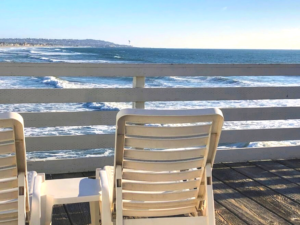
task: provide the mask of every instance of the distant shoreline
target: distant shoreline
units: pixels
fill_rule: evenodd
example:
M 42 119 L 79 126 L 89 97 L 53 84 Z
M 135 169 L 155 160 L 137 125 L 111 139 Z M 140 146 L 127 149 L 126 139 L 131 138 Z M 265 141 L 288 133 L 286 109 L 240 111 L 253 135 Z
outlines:
M 41 47 L 67 47 L 65 46 L 57 46 L 45 45 L 41 46 L 43 45 L 39 45 L 25 46 L 10 46 L 6 45 L 4 46 L 0 46 L 0 48 L 26 48 Z
M 97 47 L 101 48 L 112 47 L 112 48 L 117 47 L 131 47 L 133 46 L 127 45 L 123 45 L 117 44 L 110 42 L 101 40 L 87 39 L 58 39 L 36 38 L 0 38 L 0 47 L 4 46 L 11 47 L 63 47 Z
M 30 46 L 0 46 L 0 50 L 2 48 L 113 48 L 111 49 L 118 48 L 135 48 L 131 46 L 130 47 L 118 46 L 111 47 L 109 46 L 103 46 L 105 47 L 98 46 L 100 47 L 94 46 L 64 46 L 60 45 L 56 46 L 50 45 L 34 45 Z

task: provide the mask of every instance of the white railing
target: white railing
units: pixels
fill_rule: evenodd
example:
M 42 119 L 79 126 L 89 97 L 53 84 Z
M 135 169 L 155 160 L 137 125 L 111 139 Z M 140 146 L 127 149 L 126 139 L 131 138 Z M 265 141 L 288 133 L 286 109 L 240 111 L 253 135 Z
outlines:
M 133 107 L 143 108 L 146 101 L 194 101 L 217 100 L 252 100 L 275 99 L 300 99 L 300 86 L 286 87 L 232 87 L 190 88 L 144 88 L 145 77 L 166 76 L 300 76 L 300 65 L 284 65 L 216 64 L 194 64 L 190 65 L 184 64 L 169 65 L 163 64 L 65 64 L 15 63 L 0 63 L 0 76 L 50 76 L 129 77 L 133 77 L 133 88 L 62 89 L 0 89 L 0 104 L 35 103 L 65 103 L 88 102 L 133 102 Z M 22 113 L 26 127 L 84 126 L 95 125 L 115 125 L 116 111 L 90 111 L 86 112 L 60 112 Z M 38 151 L 61 150 L 107 148 L 112 148 L 114 144 L 114 134 L 95 135 L 53 136 L 31 137 L 26 138 L 27 151 Z M 283 146 L 279 147 L 251 148 L 239 148 L 218 150 L 216 162 L 227 162 L 232 161 L 237 162 L 253 160 L 291 158 L 300 158 L 300 146 Z M 237 130 L 226 130 L 222 132 L 220 143 L 251 142 L 295 140 L 300 140 L 300 128 L 247 129 Z M 222 110 L 226 121 L 277 120 L 300 119 L 300 107 L 258 107 L 256 108 L 223 108 Z M 28 161 L 29 168 L 42 172 L 53 173 L 61 173 L 81 171 L 91 171 L 98 167 L 102 167 L 107 164 L 112 164 L 113 157 L 99 157 L 93 158 L 64 159 L 60 160 Z

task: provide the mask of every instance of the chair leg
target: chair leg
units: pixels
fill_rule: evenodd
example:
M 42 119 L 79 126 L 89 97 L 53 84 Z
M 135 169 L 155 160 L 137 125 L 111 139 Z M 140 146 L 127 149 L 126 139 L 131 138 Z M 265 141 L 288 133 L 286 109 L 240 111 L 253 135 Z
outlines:
M 116 181 L 115 181 L 117 185 L 116 190 L 116 225 L 122 225 L 123 223 L 123 214 L 122 191 L 122 167 L 118 165 L 117 167 L 116 165 Z
M 215 218 L 214 201 L 212 185 L 208 185 L 207 188 L 207 212 L 208 212 L 207 214 L 209 222 L 209 225 L 215 225 Z
M 53 198 L 52 198 L 49 196 L 42 196 L 42 199 L 41 222 L 42 225 L 51 225 L 52 221 L 52 212 L 54 204 Z
M 100 213 L 99 208 L 99 202 L 95 201 L 93 202 L 91 202 L 89 203 L 90 207 L 91 223 L 93 225 L 99 225 L 99 211 Z
M 100 170 L 100 174 L 101 186 L 102 194 L 100 203 L 101 215 L 101 224 L 104 225 L 112 225 L 112 221 L 111 204 L 109 194 L 109 186 L 108 181 L 107 174 L 105 170 Z
M 215 217 L 214 202 L 214 198 L 212 184 L 212 171 L 211 164 L 207 164 L 205 171 L 205 173 L 207 181 L 206 187 L 207 195 L 207 200 L 206 204 L 207 204 L 206 208 L 207 208 L 206 210 L 208 218 L 209 225 L 215 225 Z

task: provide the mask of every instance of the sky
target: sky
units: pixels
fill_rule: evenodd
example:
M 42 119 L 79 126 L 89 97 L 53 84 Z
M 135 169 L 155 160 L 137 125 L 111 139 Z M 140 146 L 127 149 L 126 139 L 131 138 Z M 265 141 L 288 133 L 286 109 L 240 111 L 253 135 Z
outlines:
M 132 46 L 139 47 L 166 48 L 207 48 L 242 49 L 300 49 L 300 0 L 135 0 L 22 0 L 0 0 L 0 38 L 46 38 L 69 39 L 95 39 L 108 41 L 120 44 L 128 44 L 129 39 Z

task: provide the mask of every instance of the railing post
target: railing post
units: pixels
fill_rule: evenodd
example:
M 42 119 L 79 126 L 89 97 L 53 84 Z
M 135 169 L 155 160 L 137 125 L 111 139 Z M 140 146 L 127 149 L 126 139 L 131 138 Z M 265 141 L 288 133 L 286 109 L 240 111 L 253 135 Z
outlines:
M 145 77 L 141 76 L 136 76 L 138 77 L 133 77 L 133 88 L 144 88 L 145 84 Z M 133 102 L 132 108 L 133 106 L 133 108 L 137 108 L 141 109 L 145 108 L 145 102 L 143 101 L 136 101 L 138 102 Z

